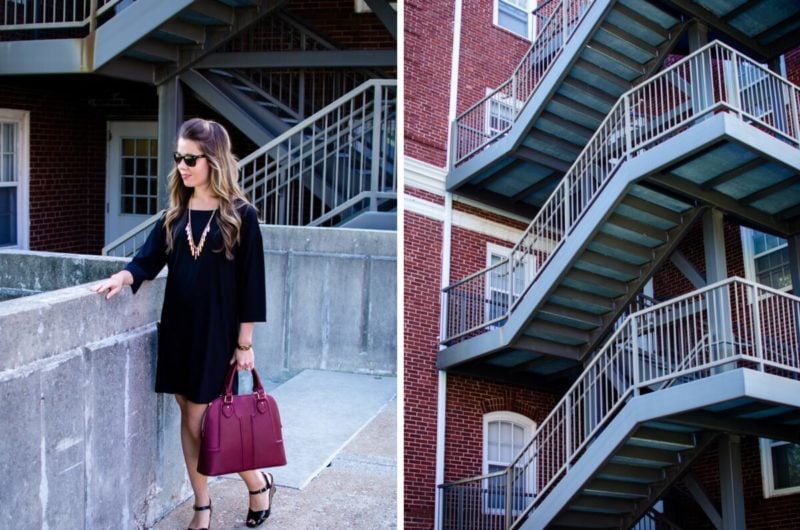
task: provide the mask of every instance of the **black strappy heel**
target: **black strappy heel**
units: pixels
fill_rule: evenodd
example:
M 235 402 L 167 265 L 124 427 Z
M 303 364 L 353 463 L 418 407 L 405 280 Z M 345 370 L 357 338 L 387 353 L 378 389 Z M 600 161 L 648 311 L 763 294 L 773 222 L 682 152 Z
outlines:
M 196 512 L 208 510 L 211 515 L 212 511 L 211 504 L 209 503 L 208 505 L 199 507 L 193 505 L 193 510 Z M 190 530 L 210 530 L 210 518 L 209 520 L 209 526 L 205 528 L 195 529 L 187 529 Z
M 270 474 L 268 479 L 267 474 L 261 472 L 265 480 L 265 486 L 259 490 L 255 491 L 249 491 L 249 495 L 257 495 L 269 491 L 269 507 L 265 510 L 255 511 L 248 509 L 246 524 L 247 528 L 254 528 L 259 526 L 264 523 L 270 514 L 272 503 L 272 499 L 276 491 L 276 487 L 272 475 Z

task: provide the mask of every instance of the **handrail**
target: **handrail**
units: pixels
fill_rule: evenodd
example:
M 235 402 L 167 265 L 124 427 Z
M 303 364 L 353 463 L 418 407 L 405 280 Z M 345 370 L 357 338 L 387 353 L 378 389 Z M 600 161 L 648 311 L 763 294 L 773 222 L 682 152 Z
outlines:
M 123 0 L 55 0 L 44 5 L 39 2 L 3 2 L 4 5 L 0 19 L 0 31 L 15 31 L 40 29 L 82 28 L 95 25 L 98 17 Z
M 351 91 L 245 158 L 240 163 L 241 185 L 243 190 L 261 212 L 263 222 L 270 224 L 316 225 L 323 218 L 332 222 L 331 212 L 352 203 L 355 198 L 366 191 L 370 193 L 369 208 L 376 211 L 381 193 L 396 193 L 397 186 L 395 177 L 397 81 L 372 79 Z M 351 211 L 360 210 L 368 206 L 352 204 Z
M 491 295 L 490 289 L 510 293 L 505 314 L 507 318 L 594 201 L 624 162 L 635 158 L 654 146 L 679 133 L 688 126 L 716 112 L 729 112 L 796 147 L 800 146 L 800 137 L 797 110 L 800 105 L 800 88 L 763 67 L 727 45 L 714 41 L 672 65 L 647 81 L 623 94 L 512 249 L 508 258 L 493 266 L 507 268 L 503 289 L 491 286 L 499 281 L 491 276 L 492 269 L 486 268 L 444 288 L 447 317 L 442 342 L 446 344 L 461 338 L 485 331 L 497 315 L 488 315 L 485 307 Z M 746 76 L 750 83 L 742 89 L 739 82 L 740 75 Z M 524 287 L 520 287 L 520 273 L 524 278 Z
M 514 492 L 515 502 L 526 501 L 525 507 L 506 512 L 508 527 L 513 528 L 541 503 L 583 454 L 590 443 L 611 421 L 628 400 L 661 381 L 682 384 L 681 378 L 690 376 L 694 379 L 707 378 L 729 367 L 744 367 L 778 376 L 800 378 L 800 326 L 795 318 L 800 310 L 800 297 L 795 296 L 742 278 L 732 277 L 632 314 L 597 353 L 579 377 L 536 430 L 531 440 L 506 469 L 505 486 L 505 492 Z M 778 354 L 767 345 L 778 339 L 787 346 Z M 695 360 L 689 367 L 679 363 L 693 348 Z M 610 379 L 615 372 L 629 375 L 612 388 Z M 474 525 L 470 528 L 491 528 L 490 523 Z M 706 333 L 712 340 L 700 340 Z M 486 477 L 474 477 L 472 481 L 480 481 Z M 653 328 L 652 322 L 663 323 Z M 695 349 L 700 342 L 705 348 Z
M 395 198 L 397 189 L 395 174 L 396 156 L 396 80 L 370 80 L 301 122 L 238 162 L 241 187 L 260 212 L 261 221 L 276 224 L 296 224 L 321 225 L 365 208 L 375 209 L 379 202 Z M 132 256 L 143 242 L 146 232 L 161 216 L 158 212 L 103 248 L 103 255 Z M 314 188 L 330 198 L 329 204 L 305 208 L 301 201 L 293 211 L 291 199 L 303 201 L 303 186 Z M 334 164 L 347 155 L 352 163 L 344 165 Z M 364 172 L 358 180 L 351 177 L 354 171 Z
M 507 132 L 515 122 L 530 99 L 539 82 L 546 74 L 567 43 L 594 0 L 561 0 L 556 6 L 509 79 L 456 117 L 453 140 L 455 148 L 454 166 L 464 161 Z M 489 123 L 492 118 L 491 106 L 493 102 L 508 108 L 508 114 L 497 118 L 494 123 Z

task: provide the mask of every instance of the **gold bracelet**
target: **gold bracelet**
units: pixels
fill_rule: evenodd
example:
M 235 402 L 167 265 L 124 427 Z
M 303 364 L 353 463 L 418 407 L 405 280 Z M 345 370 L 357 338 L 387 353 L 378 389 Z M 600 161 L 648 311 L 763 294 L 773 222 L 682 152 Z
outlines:
M 237 343 L 237 349 L 241 351 L 247 351 L 252 349 L 252 344 L 243 344 L 239 343 L 238 345 Z

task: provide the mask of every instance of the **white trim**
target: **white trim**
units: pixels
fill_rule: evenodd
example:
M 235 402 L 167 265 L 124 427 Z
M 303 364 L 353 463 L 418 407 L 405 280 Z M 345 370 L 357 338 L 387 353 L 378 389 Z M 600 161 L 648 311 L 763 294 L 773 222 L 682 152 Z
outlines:
M 30 226 L 30 220 L 29 216 L 30 208 L 29 186 L 30 176 L 30 111 L 7 109 L 0 109 L 0 121 L 13 122 L 17 123 L 18 127 L 17 147 L 19 155 L 16 187 L 17 191 L 17 244 L 2 248 L 17 248 L 23 250 L 29 250 Z
M 489 473 L 488 449 L 488 429 L 489 423 L 500 421 L 508 422 L 520 427 L 523 429 L 523 441 L 522 448 L 526 447 L 532 438 L 537 426 L 536 422 L 521 414 L 510 411 L 493 411 L 483 415 L 482 420 L 482 474 L 485 475 Z M 527 476 L 526 493 L 535 494 L 536 478 L 534 474 Z M 495 510 L 486 507 L 487 498 L 485 498 L 482 507 L 484 513 L 500 513 Z M 495 465 L 503 463 L 501 461 L 493 462 Z M 536 466 L 531 466 L 535 474 Z M 512 462 L 508 462 L 504 464 L 507 466 Z M 518 456 L 514 453 L 513 457 Z
M 774 485 L 774 481 L 772 455 L 772 447 L 773 443 L 783 444 L 789 442 L 779 442 L 764 438 L 760 438 L 759 443 L 762 478 L 763 496 L 766 498 L 789 495 L 800 493 L 800 486 L 786 488 L 776 489 Z
M 447 142 L 447 147 L 446 167 L 450 167 L 452 162 L 450 159 L 452 152 L 453 139 L 451 137 L 454 128 L 453 124 L 456 118 L 458 89 L 458 76 L 460 64 L 460 54 L 463 4 L 462 0 L 456 0 L 455 7 L 452 53 L 451 60 L 450 93 L 448 117 Z
M 436 447 L 436 459 L 435 484 L 439 485 L 444 483 L 444 463 L 445 449 L 446 427 L 446 402 L 447 372 L 439 370 L 438 375 L 437 416 Z M 441 489 L 437 487 L 435 498 L 435 512 L 436 528 L 442 528 L 440 504 Z
M 443 197 L 447 194 L 445 185 L 448 172 L 436 166 L 408 157 L 404 157 L 404 185 L 408 188 L 414 188 Z M 526 224 L 530 223 L 531 219 L 482 203 L 476 200 L 460 196 L 454 193 L 454 199 L 463 204 L 481 209 L 486 212 L 495 214 Z

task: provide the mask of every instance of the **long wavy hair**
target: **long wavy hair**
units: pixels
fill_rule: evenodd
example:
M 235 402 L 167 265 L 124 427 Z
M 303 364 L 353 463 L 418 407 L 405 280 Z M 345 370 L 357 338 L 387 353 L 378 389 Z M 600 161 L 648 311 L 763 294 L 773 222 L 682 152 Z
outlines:
M 239 242 L 241 218 L 237 208 L 247 201 L 238 184 L 237 159 L 232 155 L 230 138 L 224 127 L 213 121 L 195 118 L 183 123 L 179 131 L 178 138 L 196 142 L 200 147 L 209 166 L 209 188 L 213 195 L 219 199 L 219 210 L 217 220 L 223 239 L 223 248 L 213 250 L 218 252 L 224 250 L 227 259 L 232 260 L 234 247 Z M 176 163 L 169 177 L 169 207 L 166 212 L 164 225 L 166 238 L 167 252 L 173 252 L 175 241 L 175 227 L 186 212 L 194 189 L 184 185 Z

